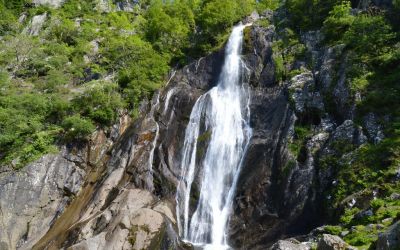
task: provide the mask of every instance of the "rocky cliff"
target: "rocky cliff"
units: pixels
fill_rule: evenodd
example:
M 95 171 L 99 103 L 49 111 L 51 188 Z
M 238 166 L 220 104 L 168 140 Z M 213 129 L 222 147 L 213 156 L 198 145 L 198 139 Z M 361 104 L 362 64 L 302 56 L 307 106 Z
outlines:
M 66 145 L 57 155 L 47 155 L 18 172 L 2 168 L 0 175 L 0 217 L 2 228 L 0 235 L 0 249 L 170 249 L 191 248 L 178 240 L 175 210 L 175 193 L 180 174 L 181 150 L 185 131 L 192 108 L 198 97 L 216 84 L 224 57 L 222 50 L 198 60 L 172 73 L 164 88 L 154 94 L 153 99 L 142 103 L 141 116 L 132 122 L 127 116 L 121 116 L 120 122 L 109 131 L 97 131 L 87 145 Z M 302 35 L 301 40 L 306 56 L 297 58 L 285 66 L 287 71 L 296 72 L 285 80 L 279 77 L 276 57 L 286 53 L 273 46 L 284 38 L 282 31 L 274 26 L 254 20 L 254 25 L 246 29 L 243 59 L 252 74 L 247 76 L 251 87 L 251 125 L 253 133 L 239 180 L 230 227 L 230 237 L 232 246 L 238 249 L 265 249 L 281 238 L 308 234 L 312 229 L 329 221 L 336 215 L 325 206 L 328 192 L 337 179 L 337 170 L 332 162 L 322 161 L 334 157 L 346 161 L 351 153 L 367 142 L 377 143 L 385 137 L 375 114 L 369 113 L 361 123 L 355 121 L 357 93 L 351 93 L 345 82 L 346 52 L 341 46 L 329 47 L 320 45 L 322 35 L 318 32 L 310 32 Z M 268 12 L 258 18 L 274 23 L 274 13 Z M 363 195 L 355 195 L 354 202 L 363 209 L 368 207 L 362 204 Z M 281 242 L 276 249 L 289 249 L 282 245 L 295 243 Z M 390 232 L 383 237 L 395 237 Z M 311 237 L 301 238 L 309 241 Z

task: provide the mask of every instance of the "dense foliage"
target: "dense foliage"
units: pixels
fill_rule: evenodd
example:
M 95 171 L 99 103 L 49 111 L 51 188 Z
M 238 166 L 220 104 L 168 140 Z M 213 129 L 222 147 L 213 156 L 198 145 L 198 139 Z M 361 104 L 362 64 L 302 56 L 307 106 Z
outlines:
M 0 0 L 0 6 L 0 95 L 0 165 L 12 163 L 12 167 L 19 168 L 43 154 L 54 151 L 57 142 L 84 140 L 98 127 L 106 128 L 113 124 L 122 110 L 128 110 L 133 117 L 136 113 L 139 103 L 145 98 L 149 98 L 153 91 L 162 85 L 171 67 L 178 67 L 221 46 L 225 41 L 230 27 L 255 9 L 262 10 L 277 3 L 269 0 L 258 1 L 252 0 L 169 0 L 138 0 L 131 11 L 119 11 L 112 1 L 105 1 L 109 6 L 100 5 L 100 1 L 92 0 L 85 1 L 67 0 L 58 10 L 47 6 L 36 6 L 28 0 Z M 32 19 L 40 15 L 46 20 L 41 24 L 33 24 Z
M 392 1 L 392 6 L 365 6 L 361 8 L 360 1 L 331 0 L 327 1 L 313 0 L 287 0 L 283 7 L 289 16 L 279 23 L 278 30 L 281 39 L 274 44 L 274 63 L 279 82 L 301 72 L 300 70 L 288 71 L 288 66 L 293 62 L 293 58 L 303 60 L 304 55 L 298 53 L 300 44 L 299 37 L 306 32 L 312 30 L 321 30 L 324 39 L 321 46 L 343 48 L 337 64 L 345 62 L 346 85 L 350 90 L 355 102 L 348 105 L 356 105 L 355 121 L 361 124 L 366 115 L 373 113 L 377 116 L 386 138 L 379 142 L 369 142 L 358 148 L 348 141 L 336 142 L 331 153 L 317 160 L 320 170 L 332 169 L 335 174 L 335 183 L 323 193 L 325 215 L 327 220 L 336 225 L 327 227 L 329 233 L 341 235 L 349 243 L 362 249 L 373 248 L 378 234 L 400 218 L 400 199 L 395 195 L 400 193 L 399 177 L 400 147 L 400 41 L 399 25 L 400 21 L 399 0 Z M 305 128 L 312 125 L 312 121 L 304 121 L 300 119 L 300 123 L 296 125 L 295 131 L 296 139 L 288 146 L 293 155 L 301 156 L 301 147 L 309 138 L 305 137 Z M 325 104 L 330 112 L 336 109 L 333 90 L 325 95 Z M 366 207 L 348 205 L 353 199 L 367 201 Z M 341 119 L 340 114 L 331 114 Z

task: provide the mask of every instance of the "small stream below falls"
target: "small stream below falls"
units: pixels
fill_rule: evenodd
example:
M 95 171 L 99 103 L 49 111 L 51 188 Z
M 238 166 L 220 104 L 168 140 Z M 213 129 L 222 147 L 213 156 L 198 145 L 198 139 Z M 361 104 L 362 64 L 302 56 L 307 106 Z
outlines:
M 243 38 L 243 30 L 247 25 L 240 24 L 233 28 L 225 50 L 225 60 L 217 85 L 199 98 L 193 107 L 185 134 L 185 138 L 182 152 L 181 171 L 181 178 L 177 188 L 177 193 L 176 197 L 177 205 L 176 209 L 180 236 L 185 240 L 196 246 L 206 249 L 230 249 L 227 237 L 227 226 L 237 183 L 242 163 L 252 131 L 249 125 L 250 110 L 249 105 L 250 101 L 248 85 L 245 81 L 247 70 L 241 58 L 241 50 Z M 192 201 L 195 196 L 197 201 Z

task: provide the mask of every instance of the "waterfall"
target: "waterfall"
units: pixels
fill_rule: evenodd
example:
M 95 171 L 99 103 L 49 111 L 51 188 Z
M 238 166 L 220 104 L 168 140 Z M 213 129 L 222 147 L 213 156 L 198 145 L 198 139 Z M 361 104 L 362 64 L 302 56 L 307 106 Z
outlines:
M 249 125 L 249 118 L 250 114 L 248 86 L 244 81 L 246 68 L 240 57 L 244 25 L 240 24 L 233 29 L 225 49 L 225 60 L 217 85 L 199 98 L 193 107 L 188 125 L 185 132 L 185 138 L 182 152 L 181 171 L 181 178 L 177 188 L 177 216 L 180 235 L 184 240 L 206 249 L 229 249 L 226 230 L 242 162 L 251 134 L 251 129 Z M 198 200 L 191 200 L 193 196 L 198 196 Z M 194 186 L 199 190 L 194 190 Z

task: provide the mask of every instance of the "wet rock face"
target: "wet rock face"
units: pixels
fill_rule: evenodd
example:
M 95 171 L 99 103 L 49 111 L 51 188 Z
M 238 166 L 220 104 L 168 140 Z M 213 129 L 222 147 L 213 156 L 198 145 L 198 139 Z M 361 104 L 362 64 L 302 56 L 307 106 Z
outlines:
M 181 160 L 182 148 L 185 136 L 185 130 L 191 114 L 192 108 L 199 97 L 218 83 L 218 75 L 221 69 L 224 58 L 223 57 L 224 53 L 221 51 L 201 59 L 173 73 L 165 89 L 161 92 L 159 97 L 160 103 L 159 108 L 155 111 L 154 116 L 159 126 L 159 137 L 157 142 L 153 164 L 155 171 L 154 175 L 156 188 L 155 192 L 160 195 L 170 197 L 174 199 L 177 185 L 181 172 Z
M 264 249 L 284 235 L 306 234 L 313 228 L 322 224 L 326 216 L 321 205 L 326 198 L 322 195 L 330 188 L 335 179 L 336 173 L 333 166 L 320 167 L 320 160 L 328 156 L 346 157 L 347 150 L 351 151 L 370 141 L 379 140 L 380 128 L 370 116 L 365 123 L 369 134 L 364 134 L 364 129 L 353 122 L 355 110 L 354 99 L 345 83 L 346 55 L 341 47 L 325 48 L 319 45 L 322 36 L 317 32 L 311 32 L 303 37 L 308 52 L 316 63 L 310 69 L 303 68 L 302 72 L 292 78 L 278 84 L 275 80 L 274 64 L 272 59 L 271 44 L 279 38 L 273 28 L 263 28 L 255 26 L 250 32 L 245 45 L 245 52 L 244 59 L 251 72 L 249 81 L 251 85 L 251 123 L 253 134 L 243 166 L 237 189 L 237 194 L 230 222 L 230 238 L 233 246 L 239 249 Z M 295 127 L 308 127 L 309 133 L 304 139 L 297 155 L 288 148 L 295 139 Z M 300 61 L 293 64 L 307 65 Z M 334 99 L 328 99 L 328 94 Z
M 175 223 L 171 205 L 167 203 L 157 202 L 155 198 L 150 192 L 139 189 L 127 188 L 120 191 L 116 199 L 104 210 L 91 217 L 79 231 L 78 235 L 75 235 L 77 243 L 67 248 L 71 250 L 84 249 L 135 249 L 139 250 L 144 249 L 161 249 L 162 245 L 169 243 L 164 241 L 170 230 L 168 227 Z
M 56 222 L 65 211 L 68 206 L 81 191 L 89 172 L 95 164 L 100 164 L 107 151 L 114 142 L 102 131 L 100 130 L 92 135 L 92 142 L 87 145 L 69 145 L 62 147 L 58 154 L 48 155 L 18 171 L 4 168 L 0 171 L 0 219 L 2 231 L 0 229 L 0 243 L 1 249 L 31 249 L 48 231 Z M 120 123 L 115 125 L 111 133 L 118 134 L 122 133 L 126 124 L 131 120 L 122 115 Z
M 76 195 L 80 189 L 86 172 L 78 166 L 61 155 L 47 155 L 35 163 L 29 165 L 19 172 L 7 173 L 0 174 L 0 195 L 1 221 L 0 240 L 2 246 L 8 246 L 4 249 L 13 249 L 23 246 L 28 248 L 47 231 L 49 227 L 63 211 L 74 195 Z
M 198 97 L 213 86 L 221 55 L 217 53 L 187 66 L 173 74 L 166 88 L 162 91 L 156 93 L 150 102 L 143 102 L 141 109 L 142 116 L 126 129 L 125 133 L 117 139 L 104 164 L 99 178 L 95 180 L 95 186 L 85 196 L 86 190 L 80 192 L 80 198 L 89 195 L 87 203 L 79 206 L 75 223 L 72 223 L 67 231 L 58 235 L 50 232 L 36 246 L 38 250 L 42 246 L 63 247 L 69 249 L 111 249 L 145 249 L 191 249 L 191 246 L 186 245 L 178 239 L 177 232 L 174 200 L 177 181 L 180 174 L 180 154 L 186 126 L 193 106 Z M 61 223 L 66 218 L 60 218 Z M 59 242 L 52 243 L 57 238 Z
M 246 62 L 252 73 L 250 77 L 251 91 L 251 126 L 253 130 L 253 136 L 250 141 L 248 151 L 244 161 L 241 175 L 238 182 L 237 195 L 234 207 L 234 214 L 231 219 L 230 223 L 231 241 L 234 246 L 241 249 L 262 249 L 286 231 L 286 227 L 292 224 L 296 217 L 301 213 L 307 199 L 308 188 L 311 183 L 312 177 L 308 168 L 301 169 L 297 167 L 297 174 L 291 180 L 282 178 L 283 169 L 289 159 L 286 146 L 296 118 L 289 101 L 287 87 L 275 82 L 275 73 L 271 47 L 275 34 L 273 27 L 266 28 L 254 27 L 250 34 L 251 47 L 255 50 L 249 50 L 245 56 Z M 286 202 L 289 197 L 292 201 Z

